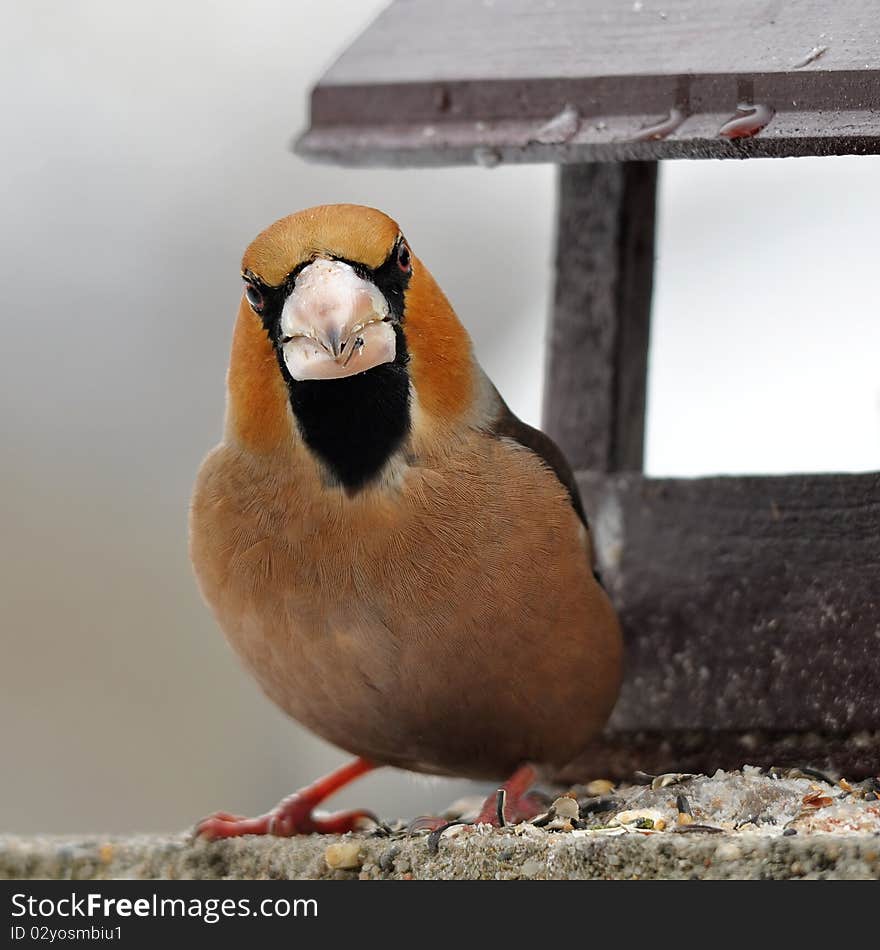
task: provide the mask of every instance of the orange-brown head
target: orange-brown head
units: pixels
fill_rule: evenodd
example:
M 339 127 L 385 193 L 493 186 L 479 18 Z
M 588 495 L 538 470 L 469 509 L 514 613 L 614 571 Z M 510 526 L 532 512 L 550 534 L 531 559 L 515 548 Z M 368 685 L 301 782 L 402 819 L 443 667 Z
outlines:
M 242 272 L 245 284 L 234 337 L 229 374 L 228 435 L 250 451 L 266 455 L 300 437 L 337 482 L 352 491 L 371 481 L 412 434 L 414 401 L 418 403 L 419 417 L 448 426 L 464 416 L 473 403 L 477 382 L 470 341 L 445 296 L 409 246 L 396 222 L 381 212 L 364 206 L 341 204 L 306 209 L 275 222 L 254 240 L 243 257 Z

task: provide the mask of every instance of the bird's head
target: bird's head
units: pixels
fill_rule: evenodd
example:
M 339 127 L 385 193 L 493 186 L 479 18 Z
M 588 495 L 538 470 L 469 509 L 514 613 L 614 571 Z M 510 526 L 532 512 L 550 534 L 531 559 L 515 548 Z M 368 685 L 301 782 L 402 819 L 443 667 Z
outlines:
M 476 380 L 470 341 L 446 299 L 393 220 L 375 209 L 353 205 L 330 205 L 307 209 L 279 220 L 260 234 L 247 249 L 242 264 L 244 287 L 230 365 L 228 433 L 252 452 L 267 453 L 301 438 L 334 480 L 350 490 L 369 483 L 410 437 L 415 423 L 451 422 L 465 414 L 472 401 Z

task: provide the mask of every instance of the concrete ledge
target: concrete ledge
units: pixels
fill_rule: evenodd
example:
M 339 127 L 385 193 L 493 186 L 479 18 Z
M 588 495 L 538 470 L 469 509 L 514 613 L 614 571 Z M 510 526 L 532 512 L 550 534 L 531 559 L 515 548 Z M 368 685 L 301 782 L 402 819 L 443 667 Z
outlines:
M 185 835 L 120 838 L 34 838 L 0 837 L 0 878 L 88 880 L 125 879 L 579 879 L 874 879 L 880 877 L 880 838 L 825 835 L 769 838 L 758 835 L 669 835 L 574 839 L 563 833 L 531 838 L 501 830 L 487 833 L 471 832 L 443 841 L 437 855 L 431 854 L 424 836 L 397 840 L 354 836 L 332 840 L 357 843 L 357 866 L 349 870 L 331 869 L 325 859 L 329 840 L 314 836 L 292 839 L 240 839 L 233 841 L 190 844 Z
M 404 879 L 788 879 L 793 878 L 880 879 L 880 782 L 873 778 L 857 784 L 834 780 L 811 769 L 765 770 L 746 767 L 741 771 L 705 775 L 673 774 L 641 777 L 642 784 L 618 786 L 602 779 L 573 789 L 553 803 L 537 822 L 499 829 L 457 823 L 436 840 L 399 829 L 343 836 L 310 836 L 288 839 L 250 837 L 216 842 L 192 841 L 187 834 L 149 836 L 30 837 L 0 836 L 0 879 Z M 472 821 L 480 802 L 462 801 L 451 807 L 449 816 Z

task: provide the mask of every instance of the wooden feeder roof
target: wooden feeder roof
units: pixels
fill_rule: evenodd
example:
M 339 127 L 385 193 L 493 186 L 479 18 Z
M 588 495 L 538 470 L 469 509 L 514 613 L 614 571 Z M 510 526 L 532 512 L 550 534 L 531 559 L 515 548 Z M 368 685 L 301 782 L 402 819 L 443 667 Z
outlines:
M 508 162 L 569 162 L 674 158 L 767 157 L 880 153 L 880 0 L 503 0 L 396 0 L 348 48 L 312 91 L 310 126 L 297 143 L 297 150 L 307 157 L 353 165 L 442 165 Z M 755 135 L 731 138 L 719 133 L 726 123 L 737 118 L 762 128 Z

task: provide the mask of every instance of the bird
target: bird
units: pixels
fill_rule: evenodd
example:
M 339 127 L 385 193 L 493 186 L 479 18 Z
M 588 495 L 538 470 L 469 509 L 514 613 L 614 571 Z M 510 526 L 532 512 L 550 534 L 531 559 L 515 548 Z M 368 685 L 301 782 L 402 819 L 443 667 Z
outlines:
M 542 775 L 573 760 L 605 725 L 619 693 L 623 653 L 620 622 L 597 573 L 589 527 L 572 469 L 550 437 L 516 418 L 479 364 L 470 337 L 443 292 L 391 217 L 376 209 L 349 203 L 305 208 L 273 223 L 252 241 L 242 259 L 243 290 L 233 333 L 223 439 L 199 468 L 190 508 L 190 556 L 201 593 L 234 651 L 271 701 L 314 733 L 355 757 L 351 763 L 301 789 L 258 818 L 218 811 L 195 826 L 202 838 L 346 832 L 376 817 L 369 809 L 317 814 L 326 797 L 372 769 L 389 766 L 413 772 L 503 782 L 477 817 L 491 824 L 529 819 L 541 809 L 530 789 Z

